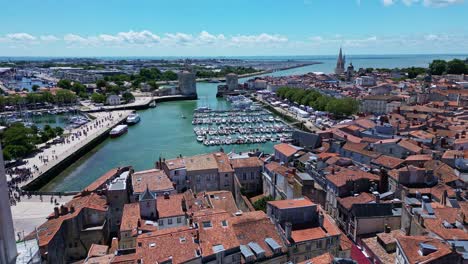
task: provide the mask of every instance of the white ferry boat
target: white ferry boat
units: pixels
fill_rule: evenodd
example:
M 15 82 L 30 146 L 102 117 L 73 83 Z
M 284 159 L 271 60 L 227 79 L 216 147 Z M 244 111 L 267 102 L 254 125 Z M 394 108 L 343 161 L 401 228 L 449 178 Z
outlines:
M 133 125 L 139 123 L 141 119 L 139 115 L 135 112 L 133 113 L 132 113 L 127 117 L 126 122 L 129 125 Z
M 124 134 L 128 131 L 128 126 L 126 125 L 118 125 L 110 131 L 110 136 L 112 137 L 116 137 L 120 136 Z

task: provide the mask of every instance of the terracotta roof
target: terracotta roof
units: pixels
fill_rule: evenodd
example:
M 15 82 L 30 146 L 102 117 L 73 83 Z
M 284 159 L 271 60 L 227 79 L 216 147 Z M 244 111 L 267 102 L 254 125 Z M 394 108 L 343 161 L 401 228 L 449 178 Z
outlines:
M 217 170 L 218 168 L 218 164 L 216 160 L 213 155 L 214 154 L 201 154 L 203 155 L 198 155 L 184 158 L 185 160 L 186 167 L 187 171 L 212 170 Z
M 307 207 L 315 205 L 315 204 L 306 198 L 301 198 L 297 199 L 281 200 L 273 201 L 269 201 L 268 204 L 270 204 L 275 207 L 279 209 L 286 209 L 302 207 Z
M 180 227 L 176 228 L 170 228 L 156 231 L 138 236 L 137 241 L 138 245 L 136 248 L 136 258 L 143 260 L 142 263 L 161 263 L 165 261 L 172 260 L 172 263 L 184 263 L 200 257 L 201 256 L 196 254 L 201 252 L 200 246 L 196 242 L 195 238 L 197 237 L 197 230 L 189 227 Z
M 229 219 L 233 227 L 235 233 L 238 240 L 241 245 L 246 245 L 251 242 L 255 242 L 265 251 L 265 255 L 267 258 L 273 256 L 274 253 L 269 245 L 265 241 L 266 238 L 271 238 L 281 246 L 281 251 L 286 254 L 287 249 L 282 240 L 274 225 L 263 211 L 244 212 L 241 216 L 236 216 Z
M 373 201 L 375 201 L 375 197 L 372 195 L 368 193 L 360 193 L 359 195 L 355 196 L 351 196 L 343 198 L 337 198 L 338 203 L 340 203 L 343 207 L 349 211 L 353 205 L 354 204 L 364 204 L 369 203 Z
M 158 192 L 169 191 L 174 190 L 173 184 L 169 178 L 163 170 L 155 169 L 151 169 L 149 170 L 141 171 L 133 173 L 131 177 L 132 177 L 132 184 L 134 193 L 140 194 L 146 190 L 147 186 L 149 190 L 153 192 Z
M 384 155 L 382 155 L 375 159 L 371 162 L 377 165 L 380 165 L 384 167 L 389 169 L 393 169 L 397 167 L 403 163 L 405 161 L 403 160 L 395 157 Z
M 432 156 L 428 154 L 419 154 L 417 155 L 411 155 L 409 156 L 404 160 L 409 161 L 428 161 L 432 160 Z
M 266 165 L 265 166 L 266 170 L 285 176 L 287 174 L 288 170 L 288 168 L 279 164 L 278 162 L 271 162 Z
M 330 253 L 328 252 L 321 255 L 315 257 L 309 260 L 301 261 L 303 262 L 298 262 L 298 264 L 316 264 L 314 263 L 321 264 L 329 264 L 333 263 L 334 259 L 334 256 Z
M 348 179 L 349 180 L 354 181 L 364 179 L 368 179 L 371 181 L 379 181 L 380 177 L 377 175 L 373 174 L 363 171 L 358 168 L 349 169 L 347 168 L 343 168 L 337 167 L 334 174 L 329 174 L 326 176 L 327 180 L 335 185 L 335 186 L 340 187 L 345 185 Z
M 176 194 L 168 196 L 168 198 L 164 197 L 159 197 L 157 200 L 157 205 L 158 217 L 161 218 L 165 218 L 178 216 L 182 216 L 185 214 L 182 208 L 182 203 L 184 198 L 184 194 Z
M 358 119 L 354 121 L 356 122 L 355 123 L 360 126 L 367 129 L 374 128 L 376 126 L 374 122 L 368 119 Z
M 229 250 L 240 246 L 240 244 L 235 233 L 231 223 L 230 222 L 230 214 L 224 211 L 207 209 L 195 213 L 193 218 L 195 223 L 197 223 L 200 236 L 200 245 L 202 252 L 203 256 L 209 256 L 215 254 L 214 246 L 222 245 L 225 250 Z M 223 221 L 227 224 L 223 227 Z
M 464 229 L 460 229 L 455 227 L 451 228 L 445 228 L 443 224 L 444 220 L 451 224 L 455 224 L 459 215 L 461 211 L 459 208 L 452 208 L 446 207 L 448 208 L 433 208 L 436 218 L 424 218 L 424 226 L 429 230 L 437 235 L 443 239 L 447 240 L 451 240 L 455 238 L 461 241 L 468 240 L 468 233 Z
M 125 204 L 123 209 L 120 228 L 120 231 L 133 231 L 131 232 L 135 234 L 137 233 L 138 223 L 140 219 L 140 210 L 139 203 L 131 203 L 129 204 Z
M 217 209 L 225 210 L 227 212 L 231 214 L 233 214 L 239 211 L 239 210 L 235 202 L 235 200 L 232 194 L 232 192 L 228 191 L 214 191 L 212 192 L 206 192 L 206 195 L 212 207 L 212 208 Z
M 92 244 L 90 248 L 89 249 L 88 254 L 88 258 L 91 257 L 97 257 L 106 255 L 108 251 L 109 247 L 106 245 Z
M 428 263 L 433 260 L 435 260 L 452 253 L 450 246 L 437 239 L 424 236 L 400 236 L 396 238 L 402 249 L 404 254 L 410 263 Z M 436 251 L 425 256 L 421 255 L 419 252 L 419 247 L 420 243 L 428 244 L 436 247 Z
M 223 173 L 225 173 L 234 172 L 233 168 L 232 168 L 230 163 L 229 156 L 226 154 L 222 152 L 218 152 L 213 154 L 218 166 L 218 172 Z
M 351 152 L 358 153 L 362 155 L 367 156 L 372 158 L 376 158 L 381 155 L 381 154 L 377 152 L 371 151 L 364 149 L 367 147 L 367 143 L 357 143 L 347 142 L 343 147 L 343 149 Z
M 418 153 L 422 151 L 422 148 L 417 145 L 412 143 L 408 140 L 402 140 L 397 144 L 400 146 L 415 153 Z
M 171 170 L 183 168 L 185 167 L 185 162 L 184 158 L 175 158 L 177 159 L 173 159 L 167 160 L 166 159 L 165 164 L 169 170 Z
M 257 157 L 250 157 L 246 158 L 241 158 L 231 159 L 230 162 L 232 166 L 234 169 L 241 168 L 246 168 L 261 167 L 263 166 L 263 162 Z
M 286 156 L 287 157 L 289 157 L 295 154 L 300 148 L 296 147 L 286 143 L 282 143 L 274 146 L 274 149 L 280 153 Z
M 118 169 L 116 168 L 110 170 L 96 180 L 82 190 L 86 190 L 90 192 L 94 192 L 95 191 L 105 184 L 108 181 L 112 178 L 118 173 Z
M 107 201 L 105 196 L 101 196 L 95 193 L 90 193 L 92 194 L 81 196 L 82 195 L 77 196 L 63 206 L 69 208 L 73 207 L 75 211 L 64 215 L 61 215 L 57 218 L 51 218 L 37 228 L 37 235 L 39 242 L 39 247 L 47 246 L 49 242 L 53 239 L 55 235 L 60 229 L 63 223 L 68 220 L 72 219 L 76 217 L 80 214 L 83 209 L 88 209 L 100 211 L 104 212 L 107 211 Z M 35 238 L 35 232 L 34 232 L 30 234 L 29 233 L 28 238 Z
M 298 243 L 306 241 L 319 239 L 331 236 L 339 236 L 341 233 L 339 229 L 331 218 L 326 214 L 324 214 L 323 228 L 321 227 L 312 227 L 294 230 L 294 225 L 292 232 L 291 237 L 295 243 Z

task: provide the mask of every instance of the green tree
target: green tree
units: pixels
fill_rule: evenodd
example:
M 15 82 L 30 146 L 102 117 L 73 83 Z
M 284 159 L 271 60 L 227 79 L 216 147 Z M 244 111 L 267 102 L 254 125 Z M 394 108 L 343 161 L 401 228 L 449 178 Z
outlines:
M 122 94 L 122 98 L 125 102 L 129 103 L 134 101 L 135 99 L 135 98 L 132 93 L 128 92 L 126 92 Z
M 104 103 L 106 99 L 105 95 L 98 93 L 93 93 L 91 96 L 91 98 L 92 102 L 97 103 Z
M 41 94 L 42 98 L 42 100 L 43 102 L 52 103 L 54 102 L 54 97 L 51 92 L 46 91 Z
M 2 139 L 3 145 L 4 147 L 3 152 L 6 159 L 17 159 L 22 158 L 30 154 L 35 150 L 35 146 L 33 142 L 35 136 L 30 128 L 26 127 L 21 123 L 14 123 L 3 132 Z
M 267 204 L 268 201 L 272 201 L 274 200 L 272 196 L 265 196 L 258 200 L 253 203 L 253 207 L 257 210 L 260 210 L 266 212 Z
M 71 89 L 72 87 L 71 81 L 66 79 L 62 79 L 57 82 L 57 86 L 64 89 Z
M 106 87 L 107 83 L 106 81 L 101 79 L 102 80 L 98 80 L 96 83 L 96 85 L 99 89 L 100 88 Z
M 32 91 L 36 92 L 40 87 L 38 86 L 40 85 L 35 85 L 37 84 L 34 85 L 31 87 Z
M 441 75 L 445 73 L 447 69 L 447 65 L 446 61 L 442 60 L 433 60 L 432 63 L 430 63 L 429 67 L 431 74 L 436 75 Z
M 453 59 L 447 63 L 447 73 L 450 74 L 463 74 L 468 73 L 468 69 L 467 66 L 463 60 L 457 59 Z

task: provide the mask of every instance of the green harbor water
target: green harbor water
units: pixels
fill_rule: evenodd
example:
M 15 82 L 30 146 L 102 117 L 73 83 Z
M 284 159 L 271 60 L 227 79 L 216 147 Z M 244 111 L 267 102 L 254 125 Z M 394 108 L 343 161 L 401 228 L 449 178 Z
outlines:
M 141 122 L 136 125 L 129 127 L 128 133 L 116 138 L 108 138 L 65 170 L 50 182 L 41 188 L 42 191 L 79 191 L 110 169 L 120 166 L 131 165 L 137 170 L 149 169 L 154 167 L 154 163 L 160 156 L 169 159 L 180 155 L 187 156 L 211 152 L 219 150 L 221 146 L 206 146 L 196 141 L 196 136 L 193 131 L 192 118 L 194 109 L 201 106 L 208 106 L 215 110 L 223 110 L 230 109 L 230 103 L 221 98 L 216 98 L 217 84 L 213 83 L 197 83 L 198 100 L 169 102 L 159 103 L 155 108 L 139 111 Z M 233 151 L 238 152 L 257 148 L 263 151 L 271 152 L 275 143 L 267 142 L 262 144 L 228 145 L 222 146 L 225 152 Z

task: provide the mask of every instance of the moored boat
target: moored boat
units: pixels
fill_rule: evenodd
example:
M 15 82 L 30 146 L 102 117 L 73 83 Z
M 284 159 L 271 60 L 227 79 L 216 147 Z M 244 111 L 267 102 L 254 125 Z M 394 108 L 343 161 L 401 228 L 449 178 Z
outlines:
M 119 125 L 115 127 L 110 131 L 110 137 L 116 137 L 120 136 L 128 131 L 128 126 L 126 125 Z
M 141 119 L 139 115 L 135 112 L 132 113 L 127 117 L 126 122 L 128 125 L 133 125 L 139 123 Z

